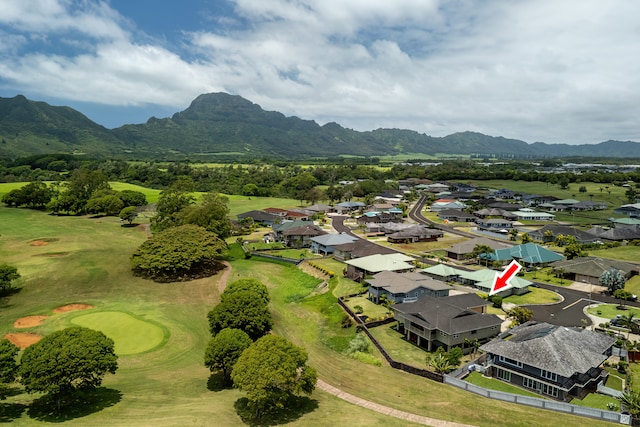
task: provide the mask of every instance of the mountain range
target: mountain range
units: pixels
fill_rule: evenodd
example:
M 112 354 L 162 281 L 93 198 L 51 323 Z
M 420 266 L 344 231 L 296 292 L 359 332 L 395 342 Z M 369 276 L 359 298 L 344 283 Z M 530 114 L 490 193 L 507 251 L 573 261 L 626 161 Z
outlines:
M 0 156 L 12 158 L 45 153 L 71 153 L 120 158 L 159 159 L 252 159 L 259 158 L 282 159 L 303 159 L 323 157 L 352 156 L 420 155 L 457 154 L 519 158 L 568 157 L 597 157 L 640 158 L 640 143 L 629 141 L 607 141 L 596 144 L 577 145 L 537 143 L 529 144 L 520 140 L 489 136 L 474 132 L 462 132 L 442 137 L 434 137 L 410 130 L 396 129 L 380 129 L 362 132 L 342 127 L 336 123 L 318 124 L 314 121 L 286 116 L 278 112 L 264 110 L 259 106 L 239 96 L 222 93 L 211 93 L 198 96 L 188 108 L 168 118 L 150 118 L 146 123 L 126 125 L 115 129 L 108 129 L 94 122 L 81 113 L 69 107 L 52 106 L 46 103 L 29 100 L 21 95 L 11 98 L 0 98 Z

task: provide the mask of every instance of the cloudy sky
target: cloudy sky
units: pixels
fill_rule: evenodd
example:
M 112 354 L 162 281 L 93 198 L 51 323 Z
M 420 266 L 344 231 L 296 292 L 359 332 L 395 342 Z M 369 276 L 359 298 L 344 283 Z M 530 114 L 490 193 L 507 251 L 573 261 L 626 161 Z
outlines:
M 356 130 L 370 130 L 382 127 L 411 129 L 437 137 L 468 130 L 533 142 L 594 143 L 610 139 L 640 141 L 640 2 L 635 0 L 447 0 L 0 0 L 0 97 L 12 97 L 19 94 L 55 105 L 70 105 L 106 127 L 145 122 L 150 116 L 167 117 L 186 108 L 197 95 L 216 91 L 240 95 L 268 110 L 274 110 L 324 124 L 331 121 Z

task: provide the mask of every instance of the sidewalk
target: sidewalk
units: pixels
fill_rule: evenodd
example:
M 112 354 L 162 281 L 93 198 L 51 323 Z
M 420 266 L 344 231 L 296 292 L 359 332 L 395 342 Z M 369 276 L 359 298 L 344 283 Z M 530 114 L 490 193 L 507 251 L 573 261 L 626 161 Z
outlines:
M 390 416 L 415 423 L 425 425 L 436 427 L 474 427 L 469 425 L 441 420 L 418 415 L 402 411 L 372 402 L 347 393 L 321 380 L 317 379 L 317 388 L 353 404 Z

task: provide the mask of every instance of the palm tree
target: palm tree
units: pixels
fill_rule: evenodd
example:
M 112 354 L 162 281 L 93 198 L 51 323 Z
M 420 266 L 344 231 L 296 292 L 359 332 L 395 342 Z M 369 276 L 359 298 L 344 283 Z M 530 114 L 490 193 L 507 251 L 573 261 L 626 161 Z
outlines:
M 625 409 L 631 415 L 633 420 L 632 425 L 635 425 L 633 421 L 637 420 L 637 418 L 640 414 L 640 391 L 628 389 L 627 391 L 623 392 L 621 396 L 617 398 L 620 401 L 621 409 Z
M 435 372 L 442 374 L 450 372 L 453 368 L 450 362 L 446 356 L 443 352 L 435 352 L 427 355 L 426 359 L 427 365 L 431 367 Z
M 628 333 L 627 338 L 628 340 L 633 326 L 634 326 L 634 322 L 633 322 L 635 315 L 633 312 L 629 312 L 629 313 L 623 316 L 621 320 L 624 326 L 628 328 Z

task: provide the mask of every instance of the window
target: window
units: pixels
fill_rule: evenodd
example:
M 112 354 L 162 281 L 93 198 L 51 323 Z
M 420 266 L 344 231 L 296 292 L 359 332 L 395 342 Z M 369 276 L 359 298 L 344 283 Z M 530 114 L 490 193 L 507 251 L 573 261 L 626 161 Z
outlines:
M 497 378 L 505 381 L 510 382 L 511 378 L 511 372 L 498 368 L 497 371 Z
M 477 333 L 477 330 L 472 330 L 471 333 L 472 335 Z
M 530 378 L 526 377 L 524 378 L 523 379 L 523 385 L 526 389 L 527 388 L 535 390 L 539 390 L 540 384 L 540 383 Z
M 458 338 L 459 336 L 459 334 L 453 334 L 453 338 Z
M 541 377 L 556 382 L 557 380 L 557 374 L 541 369 Z
M 507 358 L 503 356 L 499 356 L 499 361 L 504 363 L 512 365 L 517 367 L 522 368 L 523 365 L 522 362 Z

